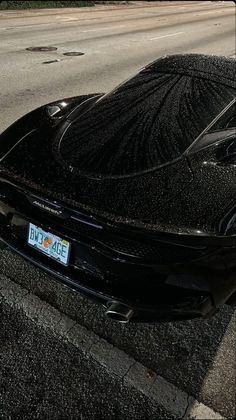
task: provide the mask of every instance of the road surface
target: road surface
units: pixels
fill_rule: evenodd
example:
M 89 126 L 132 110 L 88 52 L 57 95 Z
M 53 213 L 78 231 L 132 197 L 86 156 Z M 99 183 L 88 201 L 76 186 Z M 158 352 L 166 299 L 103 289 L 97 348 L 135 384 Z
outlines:
M 61 98 L 92 92 L 106 92 L 136 72 L 139 68 L 165 54 L 182 53 L 202 53 L 235 56 L 235 7 L 233 2 L 181 2 L 139 2 L 120 8 L 103 8 L 31 12 L 0 12 L 1 107 L 0 120 L 0 132 L 24 113 L 45 103 Z M 227 418 L 235 417 L 235 350 L 234 339 L 235 321 L 233 308 L 225 307 L 211 320 L 150 325 L 146 324 L 123 326 L 106 319 L 102 308 L 58 284 L 48 276 L 44 275 L 7 250 L 0 254 L 0 272 L 32 292 L 51 305 L 125 352 L 148 368 L 152 369 L 177 387 Z M 9 376 L 14 370 L 14 361 L 17 354 L 26 351 L 24 331 L 26 320 L 21 319 L 21 314 L 9 311 L 9 302 L 1 306 L 2 329 L 7 332 L 0 337 L 5 347 L 0 347 L 0 356 L 6 357 L 6 349 L 12 349 Z M 18 389 L 17 403 L 22 404 L 27 393 L 27 383 L 21 382 L 25 371 L 17 366 L 14 384 L 5 381 L 5 413 L 9 416 L 12 390 Z M 29 336 L 33 346 L 28 349 L 31 362 L 38 347 L 41 352 L 41 341 L 37 346 L 33 338 L 38 334 L 29 325 Z M 30 52 L 26 47 L 53 46 L 58 49 L 54 52 Z M 62 54 L 66 52 L 84 52 L 81 56 L 69 57 Z M 37 399 L 37 389 L 33 388 L 30 405 Z M 133 414 L 122 407 L 123 412 L 129 419 Z M 40 361 L 37 356 L 35 364 L 40 367 Z M 58 343 L 58 351 L 64 351 Z M 33 367 L 36 377 L 38 368 Z M 17 339 L 17 329 L 21 338 Z M 8 340 L 9 348 L 4 341 Z M 98 374 L 95 370 L 93 378 Z
M 136 8 L 132 6 L 104 11 L 104 8 L 85 12 L 81 9 L 75 11 L 50 15 L 22 16 L 9 18 L 9 13 L 0 13 L 1 102 L 0 132 L 18 117 L 40 105 L 60 98 L 92 92 L 106 92 L 136 72 L 139 68 L 165 54 L 198 52 L 231 56 L 235 54 L 235 7 L 233 2 L 200 2 L 160 2 L 149 2 L 147 6 Z M 56 52 L 29 52 L 26 47 L 51 46 L 57 47 Z M 84 56 L 69 57 L 62 54 L 74 52 L 84 52 Z M 48 64 L 42 64 L 54 60 L 61 60 Z

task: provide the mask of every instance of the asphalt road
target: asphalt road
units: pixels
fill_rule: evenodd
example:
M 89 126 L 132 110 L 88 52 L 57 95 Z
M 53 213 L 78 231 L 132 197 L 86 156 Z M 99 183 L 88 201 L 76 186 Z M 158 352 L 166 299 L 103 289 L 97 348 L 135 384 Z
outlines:
M 82 9 L 68 13 L 49 14 L 32 16 L 22 13 L 10 15 L 9 12 L 0 14 L 1 103 L 0 124 L 0 132 L 18 117 L 38 106 L 59 98 L 94 92 L 106 92 L 133 74 L 142 66 L 165 54 L 191 52 L 230 55 L 235 54 L 235 7 L 233 2 L 210 2 L 206 1 L 190 2 L 150 2 L 141 8 L 141 1 L 136 8 L 132 6 L 104 11 L 104 7 L 86 11 Z M 53 46 L 57 47 L 57 52 L 29 52 L 26 47 Z M 73 51 L 83 52 L 84 56 L 72 57 L 64 56 L 63 53 Z M 49 64 L 42 63 L 58 59 L 60 61 Z
M 26 112 L 38 106 L 56 99 L 91 92 L 106 92 L 128 77 L 145 64 L 165 54 L 191 52 L 215 54 L 235 55 L 235 7 L 233 2 L 200 2 L 166 2 L 144 5 L 140 4 L 106 11 L 102 7 L 97 10 L 62 11 L 42 12 L 35 15 L 0 13 L 1 106 L 0 121 L 0 131 Z M 228 418 L 235 417 L 235 321 L 233 308 L 225 307 L 211 320 L 193 321 L 154 325 L 145 324 L 123 326 L 106 319 L 102 308 L 95 304 L 65 288 L 9 252 L 5 251 L 0 254 L 0 271 L 7 275 L 83 325 L 92 330 L 148 367 L 153 369 L 178 387 Z M 9 313 L 7 306 L 2 309 L 2 325 L 9 331 L 19 328 L 19 332 L 28 327 L 31 335 L 31 327 L 22 326 L 23 321 L 15 315 Z M 24 49 L 34 46 L 57 46 L 57 52 L 29 52 Z M 85 55 L 76 57 L 65 57 L 63 52 L 80 51 Z M 8 341 L 14 344 L 14 332 Z M 50 64 L 42 63 L 53 60 L 61 60 Z M 30 354 L 34 357 L 38 344 Z M 25 351 L 22 340 L 21 351 Z

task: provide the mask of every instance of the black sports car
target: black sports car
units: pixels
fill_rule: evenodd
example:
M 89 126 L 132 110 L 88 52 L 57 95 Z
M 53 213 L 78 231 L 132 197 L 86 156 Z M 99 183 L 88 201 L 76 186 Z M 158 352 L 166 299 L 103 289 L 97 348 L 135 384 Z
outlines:
M 74 97 L 45 105 L 29 113 L 9 127 L 0 137 L 0 242 L 73 288 L 103 303 L 106 307 L 107 315 L 119 321 L 157 321 L 211 316 L 221 304 L 231 299 L 236 289 L 236 157 L 235 60 L 224 57 L 191 54 L 168 56 L 157 60 L 139 71 L 136 75 L 109 93 Z

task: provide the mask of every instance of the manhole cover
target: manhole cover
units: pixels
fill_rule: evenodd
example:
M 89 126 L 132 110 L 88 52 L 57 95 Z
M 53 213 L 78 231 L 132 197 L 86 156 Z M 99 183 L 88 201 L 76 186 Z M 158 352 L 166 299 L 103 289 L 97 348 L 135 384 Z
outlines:
M 44 61 L 43 64 L 49 64 L 53 63 L 58 62 L 61 60 L 59 59 L 55 59 L 57 60 Z
M 37 52 L 52 51 L 56 51 L 57 49 L 57 47 L 47 46 L 40 46 L 42 47 L 38 46 L 40 47 L 29 47 L 25 49 L 28 51 Z
M 80 56 L 85 54 L 82 52 L 67 52 L 62 55 L 69 56 Z

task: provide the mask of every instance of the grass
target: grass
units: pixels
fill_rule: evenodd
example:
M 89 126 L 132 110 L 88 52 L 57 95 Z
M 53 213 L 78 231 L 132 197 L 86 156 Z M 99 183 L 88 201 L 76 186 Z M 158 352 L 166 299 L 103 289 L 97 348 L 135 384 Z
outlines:
M 3 10 L 27 9 L 38 8 L 53 8 L 74 7 L 79 7 L 94 6 L 95 2 L 93 1 L 23 1 L 17 0 L 19 1 L 0 1 L 0 9 Z

